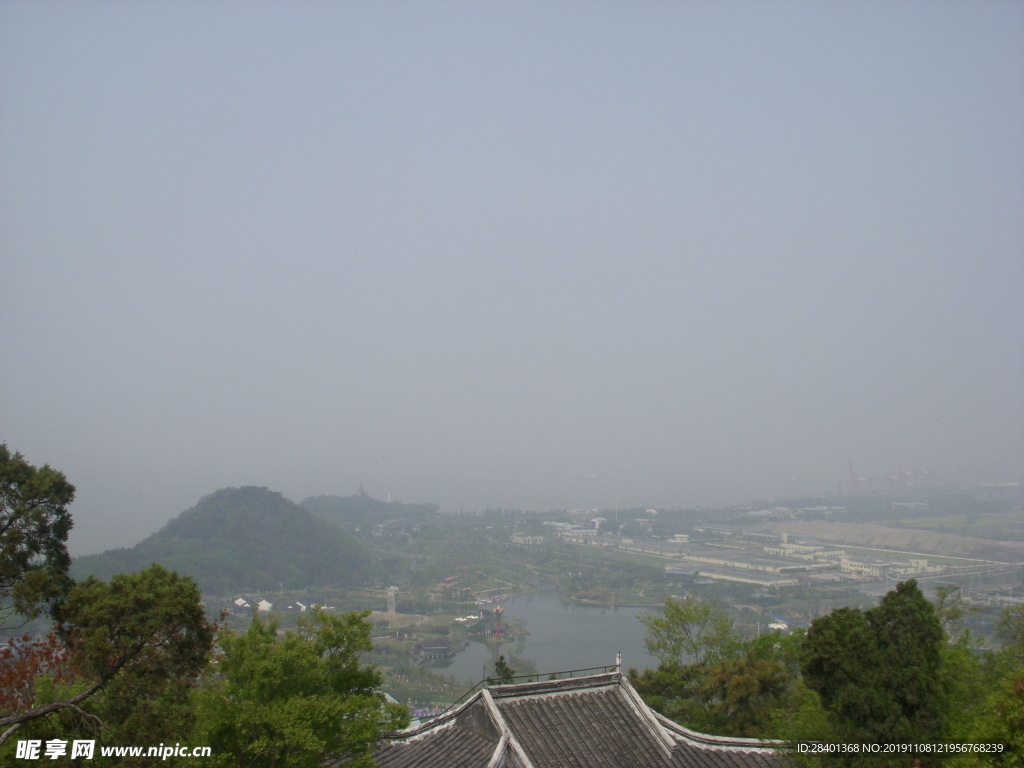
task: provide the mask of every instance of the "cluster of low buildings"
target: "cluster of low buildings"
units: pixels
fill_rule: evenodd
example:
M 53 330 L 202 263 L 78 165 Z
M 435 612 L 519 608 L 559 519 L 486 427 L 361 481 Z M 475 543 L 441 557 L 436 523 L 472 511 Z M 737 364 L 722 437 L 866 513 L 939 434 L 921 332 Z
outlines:
M 236 608 L 242 610 L 251 610 L 259 612 L 270 612 L 274 610 L 274 604 L 265 599 L 261 599 L 252 603 L 241 596 L 232 601 Z M 307 612 L 308 606 L 300 601 L 294 601 L 286 606 L 283 610 L 291 612 Z
M 561 539 L 591 546 L 610 547 L 666 557 L 676 561 L 665 566 L 668 575 L 738 582 L 767 587 L 792 586 L 807 578 L 819 580 L 856 579 L 885 580 L 892 577 L 903 577 L 937 573 L 947 570 L 944 566 L 931 564 L 923 557 L 895 560 L 859 557 L 836 545 L 792 538 L 786 533 L 764 533 L 711 524 L 696 526 L 693 532 L 700 541 L 692 541 L 689 534 L 677 534 L 669 538 L 628 538 L 602 532 L 600 523 L 595 520 L 588 526 L 558 522 L 546 522 Z

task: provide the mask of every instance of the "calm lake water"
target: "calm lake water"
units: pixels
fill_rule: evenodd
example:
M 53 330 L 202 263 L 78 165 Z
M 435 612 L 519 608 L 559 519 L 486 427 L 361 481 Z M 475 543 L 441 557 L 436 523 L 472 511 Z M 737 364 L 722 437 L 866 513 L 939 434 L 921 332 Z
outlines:
M 525 620 L 529 635 L 521 640 L 513 639 L 500 645 L 473 642 L 447 665 L 432 665 L 437 671 L 472 685 L 484 677 L 484 665 L 493 662 L 501 652 L 518 672 L 526 672 L 520 660 L 529 660 L 538 674 L 575 669 L 614 665 L 617 652 L 623 653 L 623 669 L 657 667 L 657 660 L 647 654 L 644 644 L 644 629 L 638 618 L 642 613 L 661 613 L 660 608 L 612 607 L 584 606 L 563 602 L 556 591 L 543 591 L 530 595 L 517 596 L 504 602 L 504 616 L 507 621 Z

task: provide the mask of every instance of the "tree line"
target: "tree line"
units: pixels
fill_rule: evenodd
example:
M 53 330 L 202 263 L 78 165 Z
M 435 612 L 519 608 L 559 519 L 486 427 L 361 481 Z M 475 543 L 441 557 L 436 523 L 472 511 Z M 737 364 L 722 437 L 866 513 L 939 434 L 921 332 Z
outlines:
M 788 635 L 775 632 L 744 641 L 738 636 L 728 615 L 713 601 L 692 597 L 669 600 L 662 616 L 643 615 L 648 651 L 660 661 L 656 669 L 629 672 L 635 688 L 653 708 L 683 725 L 709 734 L 781 739 L 793 761 L 807 765 L 856 766 L 1024 766 L 1024 605 L 1005 609 L 997 631 L 1006 643 L 999 651 L 981 651 L 960 623 L 967 610 L 956 588 L 940 588 L 936 605 L 927 600 L 914 579 L 898 584 L 872 609 L 839 608 Z M 888 756 L 849 753 L 820 759 L 798 752 L 797 744 L 813 742 L 844 744 L 905 744 L 908 751 Z M 916 744 L 999 744 L 997 753 L 937 754 Z
M 408 712 L 382 697 L 378 672 L 359 658 L 371 648 L 368 611 L 337 616 L 318 612 L 300 621 L 296 630 L 281 634 L 276 623 L 255 618 L 244 634 L 232 632 L 206 617 L 196 582 L 155 564 L 135 573 L 114 575 L 109 581 L 70 579 L 66 539 L 73 523 L 68 509 L 76 491 L 63 474 L 47 466 L 34 467 L 20 454 L 0 444 L 0 629 L 13 636 L 0 648 L 0 765 L 25 765 L 23 758 L 44 746 L 75 764 L 151 764 L 151 757 L 104 757 L 97 748 L 91 758 L 73 757 L 68 748 L 76 739 L 111 746 L 148 746 L 182 744 L 211 747 L 212 756 L 195 760 L 205 766 L 306 766 L 314 768 L 329 759 L 353 766 L 371 766 L 371 751 L 383 733 L 405 726 Z M 49 620 L 49 633 L 16 635 L 30 620 Z M 188 764 L 191 758 L 171 758 L 167 764 Z

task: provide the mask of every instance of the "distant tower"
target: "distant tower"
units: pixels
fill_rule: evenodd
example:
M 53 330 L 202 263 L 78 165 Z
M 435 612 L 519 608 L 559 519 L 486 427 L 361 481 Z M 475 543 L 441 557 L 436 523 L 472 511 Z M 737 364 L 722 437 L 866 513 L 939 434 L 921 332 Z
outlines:
M 362 482 L 360 482 L 356 496 L 366 498 L 368 495 L 365 490 Z

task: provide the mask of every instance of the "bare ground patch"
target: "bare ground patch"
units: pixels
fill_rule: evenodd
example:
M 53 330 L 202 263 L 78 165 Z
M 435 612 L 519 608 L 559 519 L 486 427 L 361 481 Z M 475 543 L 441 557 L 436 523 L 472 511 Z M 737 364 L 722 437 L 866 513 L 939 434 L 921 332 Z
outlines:
M 751 528 L 758 531 L 776 533 L 787 533 L 798 536 L 815 538 L 824 541 L 843 544 L 901 550 L 925 554 L 929 553 L 962 556 L 1013 563 L 1024 562 L 1024 542 L 1001 542 L 949 533 L 889 527 L 875 524 L 847 523 L 820 521 L 793 521 L 784 523 L 765 523 Z

